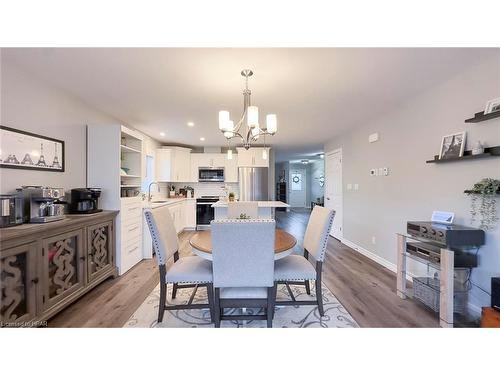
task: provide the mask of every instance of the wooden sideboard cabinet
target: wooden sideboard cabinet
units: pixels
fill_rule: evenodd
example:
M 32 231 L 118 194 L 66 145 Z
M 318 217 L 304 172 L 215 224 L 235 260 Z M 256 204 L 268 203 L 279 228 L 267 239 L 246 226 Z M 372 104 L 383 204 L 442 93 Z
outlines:
M 0 311 L 0 326 L 42 326 L 46 324 L 46 320 L 106 279 L 116 276 L 115 255 L 115 239 L 114 222 L 117 212 L 107 211 L 98 214 L 69 216 L 61 221 L 43 224 L 28 224 L 0 230 L 0 284 L 1 288 Z

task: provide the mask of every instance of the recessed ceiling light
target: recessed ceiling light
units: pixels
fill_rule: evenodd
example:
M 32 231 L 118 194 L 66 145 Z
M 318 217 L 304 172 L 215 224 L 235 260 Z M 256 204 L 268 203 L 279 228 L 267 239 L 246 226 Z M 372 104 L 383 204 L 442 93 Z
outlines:
M 160 132 L 160 136 L 162 136 L 162 137 L 166 135 L 164 132 Z
M 206 138 L 202 137 L 201 136 L 200 141 L 205 141 L 205 139 Z
M 188 121 L 187 126 L 192 127 L 194 126 L 194 122 L 189 122 Z

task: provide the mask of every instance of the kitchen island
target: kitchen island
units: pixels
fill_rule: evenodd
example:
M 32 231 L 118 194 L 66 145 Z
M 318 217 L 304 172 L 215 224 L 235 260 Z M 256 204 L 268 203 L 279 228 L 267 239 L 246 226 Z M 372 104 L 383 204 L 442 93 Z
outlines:
M 258 217 L 262 219 L 274 219 L 274 214 L 275 208 L 289 208 L 290 206 L 289 204 L 279 201 L 258 201 Z M 211 206 L 214 208 L 214 215 L 216 220 L 221 219 L 227 218 L 227 213 L 228 201 L 218 201 Z

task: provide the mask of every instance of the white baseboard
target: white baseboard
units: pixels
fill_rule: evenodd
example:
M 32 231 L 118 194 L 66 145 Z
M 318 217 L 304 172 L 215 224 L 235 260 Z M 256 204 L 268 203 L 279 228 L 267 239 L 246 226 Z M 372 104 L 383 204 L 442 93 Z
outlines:
M 356 251 L 386 268 L 395 273 L 397 272 L 397 266 L 389 261 L 366 249 L 342 237 L 341 242 Z M 469 302 L 468 305 L 468 310 L 470 314 L 477 317 L 481 315 L 481 310 L 482 312 L 482 308 Z M 408 272 L 407 275 L 407 280 L 412 281 L 412 278 L 414 275 Z
M 395 273 L 397 272 L 397 268 L 396 264 L 394 264 L 381 257 L 374 253 L 342 237 L 341 242 L 348 246 L 354 250 L 369 258 L 379 264 L 390 270 Z

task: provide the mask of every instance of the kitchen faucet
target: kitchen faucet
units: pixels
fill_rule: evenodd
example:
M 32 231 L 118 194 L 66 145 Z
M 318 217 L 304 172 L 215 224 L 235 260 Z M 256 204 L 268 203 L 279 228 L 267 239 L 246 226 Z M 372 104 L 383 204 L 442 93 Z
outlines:
M 154 181 L 150 183 L 148 189 L 148 201 L 150 202 L 152 200 L 151 191 L 151 186 L 154 184 L 158 185 L 157 186 L 157 190 L 158 194 L 160 191 L 160 187 L 158 182 L 156 181 Z

